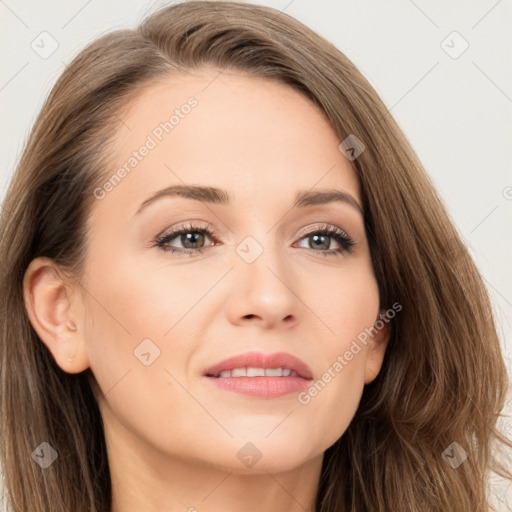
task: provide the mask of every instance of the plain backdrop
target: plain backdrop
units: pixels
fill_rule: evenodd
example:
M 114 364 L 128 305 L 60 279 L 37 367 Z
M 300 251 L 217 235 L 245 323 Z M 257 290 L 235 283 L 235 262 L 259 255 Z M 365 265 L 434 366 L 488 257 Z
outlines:
M 328 0 L 275 0 L 255 2 L 277 8 L 295 17 L 331 41 L 355 63 L 378 92 L 405 133 L 436 185 L 452 218 L 470 249 L 485 279 L 492 297 L 508 365 L 512 370 L 512 171 L 512 0 L 434 2 L 430 1 Z M 45 97 L 67 63 L 92 39 L 112 29 L 133 26 L 152 9 L 172 2 L 123 0 L 104 2 L 97 0 L 0 0 L 0 109 L 2 118 L 0 137 L 0 201 L 14 169 L 26 138 Z

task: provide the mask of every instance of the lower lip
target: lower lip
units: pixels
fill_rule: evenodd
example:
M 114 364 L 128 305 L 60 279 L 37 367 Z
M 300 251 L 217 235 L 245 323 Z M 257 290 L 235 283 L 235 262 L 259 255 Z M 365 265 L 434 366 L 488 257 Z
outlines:
M 223 378 L 209 377 L 205 377 L 215 385 L 221 389 L 247 395 L 264 398 L 273 398 L 299 392 L 307 388 L 311 381 L 300 377 L 227 377 Z

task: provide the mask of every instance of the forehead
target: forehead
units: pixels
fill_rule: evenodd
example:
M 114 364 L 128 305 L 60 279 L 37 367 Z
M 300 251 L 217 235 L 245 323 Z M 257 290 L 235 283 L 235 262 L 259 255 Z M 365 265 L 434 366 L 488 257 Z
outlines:
M 343 189 L 359 200 L 359 183 L 351 164 L 337 148 L 341 141 L 322 111 L 303 95 L 285 84 L 235 71 L 222 71 L 205 68 L 166 78 L 143 89 L 120 115 L 121 119 L 113 139 L 111 159 L 113 165 L 105 174 L 105 181 L 114 174 L 121 174 L 121 179 L 114 179 L 100 208 L 123 208 L 127 214 L 133 213 L 148 195 L 173 184 L 197 184 L 227 189 L 235 204 L 240 201 L 266 201 L 279 196 L 282 202 L 287 195 L 292 201 L 297 191 L 316 187 Z

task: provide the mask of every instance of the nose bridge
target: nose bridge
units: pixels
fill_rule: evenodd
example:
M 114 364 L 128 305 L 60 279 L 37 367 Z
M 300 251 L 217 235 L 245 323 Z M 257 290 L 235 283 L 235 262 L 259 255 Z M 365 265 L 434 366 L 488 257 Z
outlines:
M 298 283 L 290 267 L 286 262 L 286 256 L 283 246 L 276 237 L 273 230 L 267 233 L 261 228 L 257 233 L 247 236 L 236 246 L 233 265 L 235 285 L 231 299 L 230 313 L 232 321 L 239 322 L 248 318 L 256 318 L 268 325 L 273 325 L 283 320 L 289 321 L 293 318 L 298 319 L 298 301 L 292 287 Z

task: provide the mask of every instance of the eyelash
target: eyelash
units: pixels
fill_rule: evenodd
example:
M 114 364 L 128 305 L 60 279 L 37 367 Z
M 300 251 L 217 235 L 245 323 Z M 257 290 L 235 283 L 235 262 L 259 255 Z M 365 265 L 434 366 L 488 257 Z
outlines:
M 155 241 L 154 245 L 169 253 L 188 254 L 202 253 L 204 249 L 211 246 L 194 249 L 177 249 L 166 246 L 167 243 L 181 235 L 189 233 L 198 233 L 206 235 L 215 242 L 218 241 L 211 225 L 202 227 L 189 223 L 188 225 L 184 225 L 174 229 L 158 237 Z M 328 236 L 340 244 L 341 248 L 337 249 L 315 251 L 314 249 L 307 248 L 315 252 L 319 252 L 325 256 L 339 256 L 345 252 L 351 253 L 355 242 L 345 232 L 335 226 L 323 225 L 321 227 L 301 233 L 300 240 L 313 235 L 323 235 Z

